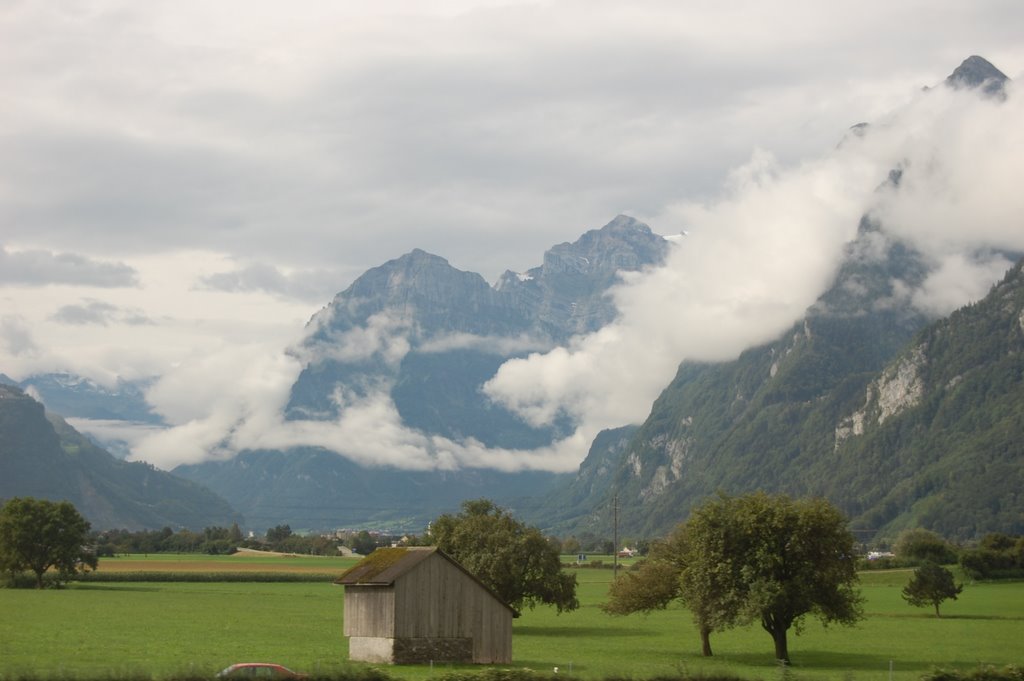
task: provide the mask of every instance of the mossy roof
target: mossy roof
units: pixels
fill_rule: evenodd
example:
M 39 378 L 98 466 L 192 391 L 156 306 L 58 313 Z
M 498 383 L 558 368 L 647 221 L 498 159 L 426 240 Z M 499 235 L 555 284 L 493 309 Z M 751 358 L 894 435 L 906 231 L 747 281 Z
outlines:
M 392 586 L 397 579 L 434 554 L 448 561 L 486 591 L 496 600 L 511 611 L 514 617 L 519 617 L 519 612 L 507 604 L 487 585 L 452 558 L 436 547 L 394 547 L 392 548 L 378 548 L 342 574 L 334 583 L 347 586 Z
M 339 577 L 335 583 L 346 585 L 391 585 L 399 577 L 437 551 L 437 547 L 405 547 L 385 548 L 381 547 L 373 551 Z

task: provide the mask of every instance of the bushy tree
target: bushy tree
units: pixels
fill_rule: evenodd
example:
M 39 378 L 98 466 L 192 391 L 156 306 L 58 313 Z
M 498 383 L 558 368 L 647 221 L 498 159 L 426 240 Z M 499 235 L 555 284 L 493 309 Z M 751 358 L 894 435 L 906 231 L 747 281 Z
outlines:
M 351 548 L 357 553 L 361 555 L 367 555 L 376 549 L 377 543 L 373 536 L 366 530 L 362 530 L 351 539 Z
M 648 612 L 666 608 L 669 603 L 680 595 L 679 576 L 678 568 L 668 561 L 653 558 L 638 563 L 635 570 L 623 574 L 612 582 L 609 588 L 609 600 L 600 606 L 604 612 L 614 615 L 625 615 L 637 612 Z
M 537 528 L 525 525 L 487 499 L 464 501 L 459 515 L 444 514 L 431 524 L 430 535 L 433 544 L 453 558 L 490 588 L 509 605 L 518 610 L 524 606 L 533 607 L 538 604 L 554 605 L 559 612 L 573 610 L 579 607 L 576 591 L 576 577 L 562 571 L 558 552 Z
M 25 497 L 10 499 L 0 510 L 0 564 L 4 571 L 12 573 L 30 569 L 36 576 L 36 587 L 41 589 L 44 585 L 43 575 L 51 568 L 57 568 L 59 579 L 65 581 L 78 572 L 88 568 L 95 569 L 97 565 L 97 557 L 86 548 L 90 525 L 69 502 L 55 502 Z
M 955 549 L 940 535 L 932 531 L 920 528 L 914 528 L 902 532 L 898 537 L 893 548 L 896 557 L 905 563 L 918 564 L 929 562 L 940 564 L 949 564 L 957 562 L 957 554 Z
M 756 621 L 772 636 L 777 659 L 789 661 L 788 630 L 795 626 L 798 630 L 807 614 L 827 623 L 851 624 L 862 617 L 861 598 L 856 588 L 854 539 L 839 511 L 823 499 L 798 500 L 760 493 L 741 497 L 722 496 L 702 505 L 665 542 L 652 549 L 652 559 L 634 576 L 628 575 L 611 590 L 612 600 L 606 608 L 609 612 L 649 610 L 678 597 L 690 608 L 701 635 L 703 654 L 711 654 L 709 632 Z M 644 585 L 652 591 L 642 596 Z
M 939 607 L 941 602 L 947 599 L 956 600 L 962 589 L 962 584 L 955 584 L 953 573 L 940 565 L 931 562 L 927 562 L 915 570 L 910 581 L 903 589 L 902 596 L 910 605 L 917 607 L 934 606 L 936 617 L 941 617 Z

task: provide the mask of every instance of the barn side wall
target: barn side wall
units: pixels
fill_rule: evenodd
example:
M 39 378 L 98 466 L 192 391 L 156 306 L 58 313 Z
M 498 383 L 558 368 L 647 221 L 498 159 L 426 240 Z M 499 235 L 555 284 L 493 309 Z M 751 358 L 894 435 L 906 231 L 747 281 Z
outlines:
M 391 586 L 347 585 L 345 589 L 343 635 L 351 637 L 391 639 L 395 636 L 395 593 Z
M 436 554 L 421 563 L 397 580 L 394 586 L 394 637 L 402 639 L 472 639 L 472 663 L 511 663 L 512 613 L 487 590 L 442 556 Z

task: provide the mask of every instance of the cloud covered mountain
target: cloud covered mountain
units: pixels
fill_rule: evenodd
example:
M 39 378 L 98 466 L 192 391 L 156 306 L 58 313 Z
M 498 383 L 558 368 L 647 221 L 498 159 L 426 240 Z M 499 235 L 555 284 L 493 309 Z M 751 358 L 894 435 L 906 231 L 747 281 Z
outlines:
M 377 399 L 392 400 L 403 425 L 455 441 L 472 438 L 487 447 L 534 450 L 571 433 L 571 424 L 563 420 L 538 429 L 484 395 L 483 386 L 508 359 L 563 346 L 574 336 L 595 332 L 616 318 L 617 311 L 608 293 L 624 273 L 662 264 L 670 244 L 637 220 L 621 215 L 601 229 L 589 231 L 575 242 L 556 245 L 545 253 L 543 264 L 524 273 L 506 272 L 493 288 L 477 274 L 459 271 L 442 258 L 417 250 L 368 271 L 313 318 L 309 335 L 296 351 L 305 366 L 292 388 L 287 410 L 289 420 L 335 420 L 343 409 Z
M 1024 260 L 982 300 L 930 324 L 899 306 L 851 314 L 848 283 L 861 277 L 851 269 L 805 318 L 774 342 L 749 350 L 730 363 L 684 363 L 641 427 L 594 449 L 567 490 L 557 490 L 531 517 L 552 519 L 560 532 L 610 532 L 612 497 L 618 497 L 621 532 L 643 536 L 660 536 L 685 517 L 693 506 L 719 492 L 734 494 L 757 490 L 827 497 L 851 517 L 853 529 L 866 540 L 879 535 L 892 537 L 903 528 L 925 526 L 951 538 L 970 539 L 992 531 L 1019 533 L 1024 531 L 1024 322 Z M 896 287 L 901 275 L 917 269 L 900 254 L 892 254 L 880 265 Z M 844 306 L 829 307 L 835 298 L 844 298 Z M 576 505 L 566 509 L 566 496 Z
M 178 466 L 175 473 L 210 486 L 231 501 L 254 524 L 286 521 L 299 528 L 376 523 L 420 531 L 427 521 L 466 498 L 489 496 L 513 503 L 516 498 L 540 495 L 561 479 L 558 474 L 499 465 L 489 468 L 459 460 L 458 448 L 490 451 L 541 450 L 572 434 L 572 424 L 564 419 L 539 428 L 486 397 L 483 386 L 506 360 L 559 346 L 577 334 L 597 331 L 616 317 L 616 308 L 607 293 L 623 274 L 662 263 L 670 243 L 633 218 L 620 216 L 602 228 L 588 232 L 575 242 L 556 245 L 545 254 L 543 264 L 524 273 L 506 272 L 493 288 L 477 274 L 456 270 L 443 258 L 417 250 L 367 271 L 311 320 L 307 337 L 294 353 L 305 365 L 291 390 L 287 408 L 288 425 L 295 428 L 349 423 L 353 442 L 337 441 L 338 455 L 321 446 L 247 450 L 234 459 Z M 378 457 L 359 449 L 360 443 L 391 427 L 386 450 Z M 419 443 L 425 455 L 416 466 L 401 445 L 410 432 L 416 442 L 404 441 L 405 450 Z

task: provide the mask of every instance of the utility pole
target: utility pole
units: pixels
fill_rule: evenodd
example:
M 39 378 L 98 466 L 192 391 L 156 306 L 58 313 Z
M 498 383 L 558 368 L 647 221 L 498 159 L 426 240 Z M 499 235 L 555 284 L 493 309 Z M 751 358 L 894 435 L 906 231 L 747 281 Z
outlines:
M 618 562 L 617 558 L 618 554 L 618 498 L 617 493 L 613 497 L 613 579 L 617 578 Z

